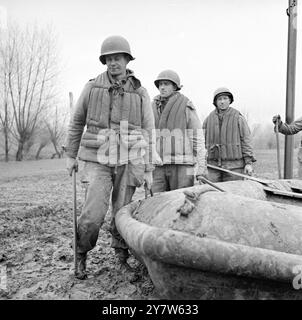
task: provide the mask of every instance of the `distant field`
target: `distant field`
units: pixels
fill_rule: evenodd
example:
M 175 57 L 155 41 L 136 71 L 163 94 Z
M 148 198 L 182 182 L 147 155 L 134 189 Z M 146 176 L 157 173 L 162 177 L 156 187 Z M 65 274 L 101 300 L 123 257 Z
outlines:
M 65 163 L 65 159 L 43 159 L 41 160 L 30 160 L 19 162 L 11 161 L 7 163 L 3 162 L 0 162 L 0 179 L 6 179 L 25 176 L 36 175 L 42 174 L 45 175 L 52 174 L 60 172 L 65 175 L 66 174 Z M 255 150 L 255 156 L 257 161 L 254 165 L 255 172 L 255 176 L 264 178 L 273 179 L 278 179 L 277 154 L 276 150 Z M 294 168 L 293 177 L 296 178 L 298 177 L 298 164 L 297 157 L 298 149 L 294 149 Z M 284 152 L 285 151 L 281 150 L 281 157 L 282 173 L 283 175 Z
M 65 173 L 65 159 L 44 159 L 42 160 L 30 160 L 18 162 L 16 161 L 0 162 L 0 179 L 14 178 L 18 177 L 35 175 L 44 174 L 52 174 L 57 173 L 61 171 Z
M 255 176 L 264 178 L 273 179 L 278 179 L 278 173 L 277 156 L 277 152 L 274 148 L 274 150 L 255 150 L 255 156 L 258 161 L 254 164 L 255 172 Z M 297 158 L 298 148 L 294 150 L 293 169 L 293 178 L 298 178 L 298 162 Z M 281 162 L 281 166 L 282 176 L 283 178 L 284 154 L 284 149 L 280 150 Z

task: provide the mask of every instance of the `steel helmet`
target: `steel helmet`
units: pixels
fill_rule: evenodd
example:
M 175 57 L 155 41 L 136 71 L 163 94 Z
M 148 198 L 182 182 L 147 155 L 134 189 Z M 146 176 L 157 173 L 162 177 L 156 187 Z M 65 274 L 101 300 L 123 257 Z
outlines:
M 157 78 L 154 82 L 155 85 L 158 89 L 159 87 L 159 81 L 164 80 L 168 80 L 172 82 L 176 85 L 178 91 L 179 90 L 182 88 L 182 85 L 180 85 L 180 79 L 178 75 L 175 71 L 171 70 L 164 70 L 159 74 Z
M 213 103 L 216 107 L 216 101 L 219 96 L 226 95 L 230 98 L 231 101 L 230 104 L 234 101 L 233 95 L 229 89 L 225 87 L 221 87 L 216 90 L 215 91 L 213 97 Z
M 129 56 L 130 60 L 134 60 L 135 59 L 132 55 L 131 53 L 130 46 L 127 40 L 121 36 L 115 35 L 116 36 L 111 36 L 105 39 L 102 44 L 101 49 L 101 54 L 99 58 L 102 64 L 106 64 L 105 56 L 110 54 L 121 53 L 125 53 Z

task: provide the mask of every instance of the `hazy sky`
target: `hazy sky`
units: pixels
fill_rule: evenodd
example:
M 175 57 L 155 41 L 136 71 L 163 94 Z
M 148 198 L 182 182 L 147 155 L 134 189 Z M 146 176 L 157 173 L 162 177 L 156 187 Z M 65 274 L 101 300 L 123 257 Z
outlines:
M 235 100 L 233 105 L 244 114 L 248 114 L 250 123 L 269 122 L 274 114 L 280 113 L 284 119 L 285 111 L 287 40 L 288 19 L 286 13 L 288 0 L 154 0 L 150 1 L 126 0 L 105 1 L 99 0 L 72 1 L 68 0 L 25 0 L 0 0 L 1 12 L 6 11 L 8 17 L 20 23 L 35 22 L 41 25 L 52 23 L 57 33 L 64 69 L 62 73 L 62 93 L 68 102 L 68 92 L 73 91 L 76 100 L 87 81 L 106 69 L 98 60 L 102 41 L 108 36 L 118 34 L 127 38 L 130 43 L 132 54 L 136 59 L 128 65 L 147 89 L 151 98 L 157 94 L 157 90 L 153 83 L 159 72 L 165 69 L 173 69 L 179 74 L 183 86 L 182 93 L 188 96 L 194 103 L 202 120 L 213 109 L 212 100 L 214 91 L 217 87 L 226 86 L 233 92 Z M 302 116 L 302 68 L 302 45 L 300 41 L 302 29 L 302 9 L 298 7 L 298 32 L 296 86 L 296 116 Z

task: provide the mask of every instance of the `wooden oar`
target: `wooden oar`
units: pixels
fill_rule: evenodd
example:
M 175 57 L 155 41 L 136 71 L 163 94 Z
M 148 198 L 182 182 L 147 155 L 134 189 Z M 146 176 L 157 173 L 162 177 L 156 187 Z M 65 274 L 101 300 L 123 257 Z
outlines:
M 201 182 L 202 181 L 207 184 L 208 184 L 218 190 L 222 192 L 225 192 L 225 190 L 223 190 L 223 189 L 219 187 L 215 184 L 205 178 L 201 176 L 200 175 L 199 182 L 200 184 Z
M 292 197 L 298 199 L 302 199 L 302 194 L 300 193 L 277 189 L 278 188 L 274 188 L 270 187 L 272 186 L 274 182 L 270 180 L 266 180 L 258 178 L 257 178 L 243 174 L 229 170 L 219 167 L 213 165 L 207 164 L 208 167 L 217 170 L 224 172 L 247 179 L 258 182 L 265 185 L 263 189 L 267 192 L 273 193 L 277 195 L 288 197 Z
M 271 180 L 267 180 L 259 178 L 258 178 L 251 176 L 236 172 L 223 168 L 208 164 L 207 163 L 207 167 L 227 173 L 243 178 L 258 182 L 264 184 L 269 184 L 273 182 Z

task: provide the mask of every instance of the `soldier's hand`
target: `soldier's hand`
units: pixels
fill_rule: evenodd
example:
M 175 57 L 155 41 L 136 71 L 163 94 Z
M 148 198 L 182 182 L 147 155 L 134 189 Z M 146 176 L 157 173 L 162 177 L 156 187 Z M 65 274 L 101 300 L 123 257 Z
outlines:
M 281 118 L 280 115 L 277 115 L 273 116 L 272 120 L 274 124 L 276 124 L 278 120 L 279 124 L 281 122 Z
M 78 172 L 78 163 L 76 159 L 75 158 L 67 157 L 66 162 L 66 167 L 68 172 L 71 177 L 72 175 L 73 170 L 75 170 L 75 172 Z
M 152 171 L 146 171 L 148 172 L 144 172 L 144 179 L 145 185 L 149 191 L 151 189 L 153 182 L 153 180 Z
M 246 164 L 244 168 L 244 174 L 246 174 L 250 176 L 252 176 L 253 170 L 253 168 L 251 164 Z

